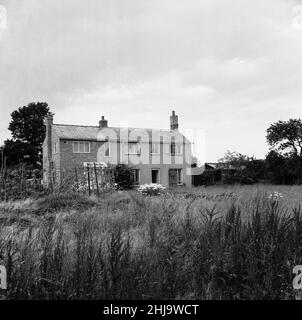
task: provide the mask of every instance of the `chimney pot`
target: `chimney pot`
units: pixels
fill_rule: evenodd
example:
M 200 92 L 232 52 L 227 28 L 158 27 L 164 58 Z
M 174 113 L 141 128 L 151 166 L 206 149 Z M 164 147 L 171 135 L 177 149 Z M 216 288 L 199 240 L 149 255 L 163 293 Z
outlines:
M 100 121 L 99 122 L 99 128 L 103 129 L 101 128 L 107 128 L 108 126 L 108 121 L 104 119 L 106 118 L 103 116 L 102 116 Z
M 170 129 L 173 130 L 178 130 L 178 117 L 175 113 L 175 111 L 172 111 L 172 115 L 170 117 Z

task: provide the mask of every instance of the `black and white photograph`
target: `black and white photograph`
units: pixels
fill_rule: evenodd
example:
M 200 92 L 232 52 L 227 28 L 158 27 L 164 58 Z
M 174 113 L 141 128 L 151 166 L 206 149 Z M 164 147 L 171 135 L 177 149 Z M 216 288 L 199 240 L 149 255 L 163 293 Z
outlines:
M 302 0 L 0 0 L 0 307 L 9 301 L 55 301 L 93 301 L 99 303 L 98 319 L 195 317 L 200 315 L 204 301 L 302 300 Z

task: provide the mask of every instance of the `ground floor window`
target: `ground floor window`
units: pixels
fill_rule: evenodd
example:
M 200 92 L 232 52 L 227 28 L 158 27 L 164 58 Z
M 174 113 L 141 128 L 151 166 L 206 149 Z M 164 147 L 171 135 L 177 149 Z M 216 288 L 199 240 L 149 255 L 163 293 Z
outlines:
M 169 185 L 173 187 L 174 186 L 178 185 L 182 185 L 183 183 L 183 174 L 182 169 L 170 169 L 169 172 Z
M 160 183 L 160 170 L 158 169 L 152 169 L 151 171 L 152 179 L 152 183 L 156 183 L 156 184 Z
M 140 174 L 139 169 L 133 169 L 133 184 L 138 186 L 140 184 L 139 179 L 140 181 Z

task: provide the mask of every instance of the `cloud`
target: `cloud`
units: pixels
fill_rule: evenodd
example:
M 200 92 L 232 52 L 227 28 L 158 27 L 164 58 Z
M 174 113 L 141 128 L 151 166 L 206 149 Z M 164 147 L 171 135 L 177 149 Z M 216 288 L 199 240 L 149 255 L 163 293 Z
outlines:
M 88 1 L 70 0 L 26 0 L 14 1 L 2 1 L 8 12 L 8 27 L 0 39 L 0 106 L 3 119 L 0 124 L 0 134 L 3 139 L 8 136 L 7 127 L 10 112 L 20 106 L 36 100 L 48 101 L 55 113 L 58 122 L 96 124 L 96 118 L 105 112 L 110 122 L 117 124 L 121 119 L 139 127 L 167 127 L 172 106 L 178 112 L 182 127 L 201 127 L 207 130 L 207 159 L 214 162 L 227 149 L 233 148 L 239 151 L 264 156 L 267 149 L 265 142 L 265 129 L 273 121 L 291 116 L 300 117 L 302 73 L 301 53 L 302 49 L 302 30 L 293 28 L 293 7 L 299 2 L 286 0 L 249 1 L 245 0 L 213 0 L 209 1 L 189 0 L 185 2 L 178 0 L 129 0 L 92 0 Z

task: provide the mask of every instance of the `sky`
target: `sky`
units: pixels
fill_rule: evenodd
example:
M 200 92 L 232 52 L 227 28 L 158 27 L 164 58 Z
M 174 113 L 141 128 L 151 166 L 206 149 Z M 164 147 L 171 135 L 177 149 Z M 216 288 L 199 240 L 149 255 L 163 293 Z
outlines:
M 96 125 L 103 114 L 111 126 L 128 125 L 132 127 L 169 128 L 169 117 L 173 109 L 178 114 L 180 131 L 193 132 L 193 151 L 202 162 L 213 162 L 222 157 L 227 150 L 235 151 L 262 159 L 269 150 L 265 137 L 267 127 L 276 121 L 302 117 L 302 1 L 285 0 L 79 0 L 0 0 L 0 144 L 11 135 L 7 129 L 11 112 L 31 102 L 40 101 L 47 102 L 54 113 L 54 123 Z

